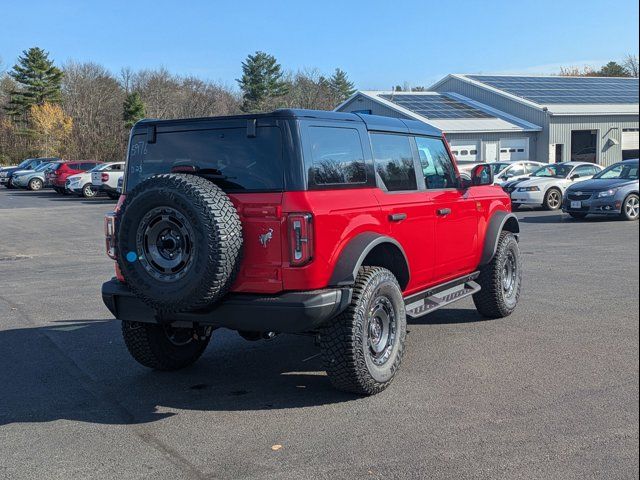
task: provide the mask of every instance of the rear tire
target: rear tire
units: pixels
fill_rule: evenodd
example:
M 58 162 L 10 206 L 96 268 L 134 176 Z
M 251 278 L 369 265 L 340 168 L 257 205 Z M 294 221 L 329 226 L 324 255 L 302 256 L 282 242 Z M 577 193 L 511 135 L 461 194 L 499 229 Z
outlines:
M 35 178 L 30 180 L 27 186 L 28 190 L 33 191 L 38 191 L 42 189 L 44 185 L 42 180 L 38 178 Z
M 553 211 L 559 209 L 562 205 L 562 193 L 559 189 L 555 188 L 550 188 L 546 193 L 544 199 L 543 207 L 547 210 Z
M 401 289 L 394 275 L 389 271 L 380 267 L 361 267 L 357 276 L 351 303 L 345 311 L 330 321 L 321 333 L 320 340 L 322 354 L 326 371 L 333 386 L 340 390 L 363 395 L 373 395 L 385 390 L 394 378 L 402 360 L 406 335 L 406 313 Z
M 573 218 L 579 220 L 585 219 L 587 216 L 587 214 L 585 213 L 573 212 L 568 212 L 569 215 Z
M 621 216 L 623 220 L 630 221 L 634 221 L 638 220 L 640 211 L 640 203 L 639 198 L 637 194 L 629 194 L 625 199 L 622 206 L 621 212 Z
M 209 343 L 211 336 L 193 338 L 194 333 L 192 329 L 170 327 L 162 325 L 127 321 L 122 321 L 122 335 L 128 350 L 136 361 L 146 367 L 158 370 L 167 371 L 180 369 L 189 366 L 199 359 Z
M 500 235 L 496 252 L 490 263 L 482 267 L 477 282 L 481 286 L 481 290 L 473 296 L 474 303 L 479 313 L 488 318 L 503 318 L 512 314 L 517 305 L 521 289 L 522 278 L 520 254 L 517 241 L 513 233 L 504 230 Z

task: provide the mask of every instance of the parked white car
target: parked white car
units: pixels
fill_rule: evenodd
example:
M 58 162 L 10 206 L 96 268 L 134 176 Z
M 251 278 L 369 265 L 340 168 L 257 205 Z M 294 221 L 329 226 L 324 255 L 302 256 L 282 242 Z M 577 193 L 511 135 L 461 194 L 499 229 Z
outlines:
M 96 192 L 104 192 L 112 199 L 117 199 L 121 193 L 118 190 L 118 183 L 119 179 L 123 178 L 125 169 L 125 162 L 112 162 L 105 164 L 105 168 L 92 172 L 91 181 L 93 188 Z
M 503 189 L 510 194 L 513 208 L 516 209 L 523 205 L 536 206 L 542 206 L 549 210 L 558 210 L 562 205 L 564 193 L 569 186 L 581 181 L 588 180 L 603 169 L 601 166 L 584 162 L 567 162 L 546 165 L 534 172 L 530 177 L 507 182 L 503 185 Z
M 491 164 L 494 175 L 494 183 L 500 186 L 512 179 L 519 178 L 528 177 L 546 164 L 539 162 L 526 160 L 524 161 L 496 162 Z
M 67 178 L 65 184 L 65 190 L 69 193 L 78 195 L 88 199 L 96 196 L 97 192 L 93 187 L 91 181 L 91 177 L 94 172 L 99 172 L 107 164 L 99 164 L 87 171 L 72 175 Z

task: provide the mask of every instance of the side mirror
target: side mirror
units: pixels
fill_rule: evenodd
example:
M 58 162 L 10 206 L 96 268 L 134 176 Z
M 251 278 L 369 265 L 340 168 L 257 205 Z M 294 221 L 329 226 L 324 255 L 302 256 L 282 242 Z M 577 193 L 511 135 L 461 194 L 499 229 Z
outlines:
M 489 165 L 476 165 L 471 172 L 471 186 L 479 186 L 492 185 L 494 182 L 494 177 L 492 167 Z
M 575 174 L 570 177 L 571 180 L 575 180 L 581 177 L 580 176 L 579 174 Z

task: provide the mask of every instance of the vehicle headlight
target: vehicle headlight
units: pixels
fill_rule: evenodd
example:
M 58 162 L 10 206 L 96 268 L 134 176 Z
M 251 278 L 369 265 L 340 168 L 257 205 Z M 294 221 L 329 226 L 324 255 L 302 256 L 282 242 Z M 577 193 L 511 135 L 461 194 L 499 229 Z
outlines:
M 617 193 L 619 189 L 615 188 L 617 189 L 611 189 L 604 191 L 600 192 L 597 194 L 597 198 L 604 198 L 613 196 Z
M 522 187 L 518 188 L 518 191 L 521 192 L 539 192 L 540 190 L 540 188 L 536 186 L 531 186 L 533 187 Z

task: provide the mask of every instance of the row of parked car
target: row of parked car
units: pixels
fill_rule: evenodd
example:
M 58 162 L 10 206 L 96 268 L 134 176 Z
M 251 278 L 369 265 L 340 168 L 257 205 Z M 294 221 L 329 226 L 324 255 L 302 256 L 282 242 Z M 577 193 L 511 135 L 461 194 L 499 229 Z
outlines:
M 495 183 L 511 196 L 512 209 L 516 210 L 523 206 L 536 206 L 551 210 L 561 210 L 573 217 L 581 219 L 590 214 L 618 215 L 627 220 L 638 220 L 640 213 L 640 202 L 638 196 L 638 158 L 617 163 L 607 168 L 595 164 L 583 162 L 569 162 L 548 164 L 532 161 L 495 162 L 490 164 L 494 175 Z M 24 160 L 19 165 L 0 169 L 0 184 L 10 188 L 21 188 L 35 191 L 50 187 L 59 194 L 73 194 L 91 199 L 102 192 L 112 199 L 117 199 L 121 191 L 125 166 L 125 162 L 63 161 L 58 158 L 34 158 Z M 468 175 L 463 165 L 462 176 Z
M 569 162 L 550 164 L 529 161 L 497 162 L 491 164 L 496 184 L 501 186 L 511 197 L 512 209 L 516 210 L 523 206 L 543 207 L 548 210 L 562 210 L 574 218 L 581 219 L 591 214 L 619 216 L 626 220 L 638 220 L 640 212 L 638 169 L 638 159 L 631 159 L 617 163 L 606 168 L 592 163 L 580 162 Z
M 58 158 L 31 158 L 25 160 L 18 165 L 0 168 L 0 184 L 8 188 L 19 188 L 36 191 L 46 188 L 51 188 L 56 192 L 63 195 L 74 194 L 86 198 L 91 198 L 102 193 L 113 199 L 117 199 L 121 193 L 125 162 L 71 161 L 65 161 Z

